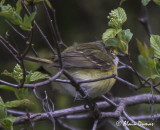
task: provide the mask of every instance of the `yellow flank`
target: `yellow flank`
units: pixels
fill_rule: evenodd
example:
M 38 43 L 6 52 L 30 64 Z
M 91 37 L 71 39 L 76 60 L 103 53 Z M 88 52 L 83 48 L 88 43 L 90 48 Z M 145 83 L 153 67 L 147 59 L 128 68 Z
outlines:
M 94 98 L 104 94 L 109 91 L 114 84 L 116 80 L 114 78 L 110 78 L 108 79 L 92 82 L 86 83 L 82 83 L 81 86 L 88 95 L 90 98 Z M 115 66 L 113 64 L 113 68 L 109 69 L 111 70 L 104 71 L 93 69 L 88 69 L 90 70 L 86 69 L 77 69 L 75 72 L 75 69 L 73 69 L 69 70 L 69 71 L 73 77 L 77 80 L 89 80 L 101 78 L 107 76 L 114 74 L 117 74 L 117 70 Z M 73 96 L 77 98 L 81 98 L 81 96 L 76 91 L 74 87 L 68 84 L 68 85 L 63 87 Z M 114 68 L 116 69 L 113 69 Z

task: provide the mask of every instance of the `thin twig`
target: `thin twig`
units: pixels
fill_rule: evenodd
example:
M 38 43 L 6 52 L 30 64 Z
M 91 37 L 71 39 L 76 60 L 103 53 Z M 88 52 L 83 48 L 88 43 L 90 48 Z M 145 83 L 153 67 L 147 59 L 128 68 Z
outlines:
M 141 86 L 142 86 L 142 82 L 139 75 L 138 74 L 138 73 L 135 68 L 131 59 L 130 54 L 128 54 L 127 57 L 129 61 L 130 65 L 132 68 L 132 69 L 135 73 L 135 75 L 136 75 Z
M 123 123 L 124 121 L 122 117 L 120 115 L 119 120 L 122 125 L 121 125 L 124 129 L 125 130 L 129 130 L 129 129 L 126 124 L 125 126 Z
M 97 118 L 94 122 L 92 129 L 92 130 L 96 130 L 97 128 L 97 127 L 99 120 Z
M 146 6 L 144 6 L 141 2 L 141 13 L 139 19 L 138 19 L 142 25 L 143 25 L 147 32 L 147 33 L 149 37 L 152 32 L 151 26 L 149 24 L 148 19 L 147 10 Z
M 118 105 L 111 100 L 106 97 L 107 96 L 102 95 L 101 97 L 110 104 L 116 107 L 118 107 Z
M 47 37 L 44 33 L 40 27 L 35 20 L 34 23 L 36 27 L 38 30 L 38 31 L 41 35 L 50 49 L 55 56 L 56 52 L 49 41 L 48 41 Z M 24 7 L 26 11 L 29 15 L 31 15 L 30 12 L 26 6 L 23 0 L 22 2 Z
M 132 123 L 137 125 L 135 126 L 137 126 L 142 129 L 146 130 L 150 130 L 149 129 L 141 125 L 136 122 L 124 111 L 123 110 L 123 114 L 126 118 L 127 119 Z
M 115 80 L 116 79 L 121 82 L 135 89 L 136 89 L 140 88 L 138 86 L 131 83 L 117 76 L 115 76 Z
M 6 45 L 6 41 L 3 40 L 5 39 L 0 36 L 0 43 L 2 43 L 2 44 L 5 48 L 14 58 L 19 65 L 21 62 L 17 57 L 15 54 L 16 53 L 12 51 L 16 48 L 12 48 L 11 50 L 11 44 L 10 47 L 7 43 Z
M 24 39 L 28 38 L 20 32 L 7 20 L 4 21 L 16 32 L 16 33 Z
M 57 120 L 57 121 L 60 125 L 66 129 L 71 130 L 80 130 L 76 128 L 70 125 L 69 125 L 60 119 Z
M 67 47 L 62 40 L 59 30 L 57 24 L 56 16 L 55 9 L 54 8 L 50 8 L 50 11 L 51 9 L 53 16 L 53 20 L 50 16 L 48 10 L 46 6 L 46 2 L 43 1 L 43 4 L 45 9 L 50 22 L 50 26 L 51 28 L 52 34 L 54 37 L 56 41 L 59 45 L 64 45 L 62 46 Z

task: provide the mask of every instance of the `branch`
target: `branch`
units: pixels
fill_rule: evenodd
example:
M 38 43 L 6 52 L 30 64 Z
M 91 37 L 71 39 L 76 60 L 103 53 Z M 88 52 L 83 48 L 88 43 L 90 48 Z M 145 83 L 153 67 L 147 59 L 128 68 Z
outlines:
M 20 32 L 7 20 L 4 21 L 14 30 L 15 34 L 16 33 L 21 37 L 24 39 L 27 39 L 27 37 Z
M 144 103 L 149 104 L 150 104 L 150 99 L 151 101 L 154 96 L 155 105 L 156 104 L 160 103 L 160 95 L 144 94 L 139 95 L 130 97 L 122 98 L 116 98 L 111 101 L 113 101 L 119 104 L 115 112 L 101 112 L 101 118 L 117 118 L 117 120 L 120 116 L 121 112 L 123 112 L 124 108 L 124 107 L 136 105 Z M 84 112 L 85 112 L 89 111 L 85 109 L 83 105 L 75 107 L 59 110 L 49 113 L 55 118 L 56 116 L 56 118 L 60 117 L 66 119 L 71 117 L 71 115 Z M 30 114 L 30 119 L 33 121 L 35 121 L 47 119 L 49 118 L 47 113 L 39 113 L 35 114 Z M 113 106 L 105 101 L 102 102 L 98 102 L 97 105 L 99 109 L 105 109 L 110 107 Z M 18 117 L 14 123 L 16 124 L 23 123 L 28 120 L 28 116 L 24 115 Z M 91 114 L 87 114 L 87 116 L 85 115 L 79 117 L 82 118 L 80 117 L 86 118 L 93 117 L 93 115 Z M 157 116 L 152 116 L 152 118 L 158 119 L 160 118 L 160 114 Z M 144 116 L 144 117 L 135 117 L 133 118 L 140 119 L 145 119 L 145 115 Z M 11 113 L 15 114 L 16 112 L 8 111 Z M 149 115 L 146 115 L 146 117 L 150 118 L 149 117 Z M 22 113 L 19 114 L 17 111 L 17 114 L 21 115 Z
M 26 88 L 34 88 L 48 84 L 56 80 L 63 72 L 63 70 L 62 70 L 58 72 L 53 76 L 51 77 L 46 80 L 36 83 L 28 84 L 24 84 L 23 87 Z M 0 83 L 4 85 L 11 86 L 11 87 L 18 88 L 19 86 L 20 85 L 10 83 L 2 80 L 0 80 Z
M 148 35 L 149 35 L 149 37 L 152 32 L 151 26 L 149 25 L 148 20 L 147 12 L 146 5 L 145 7 L 142 3 L 141 5 L 141 15 L 138 20 L 139 20 L 142 25 L 143 25 L 146 30 Z
M 138 89 L 142 87 L 147 87 L 147 86 L 144 85 L 147 84 L 149 85 L 149 87 L 153 87 L 159 94 L 160 92 L 160 90 L 157 86 L 160 84 L 155 85 L 150 81 L 144 77 L 144 76 L 137 72 L 136 72 L 139 77 L 143 82 L 144 80 L 144 82 L 143 86 L 140 86 Z M 126 68 L 135 73 L 135 72 L 132 67 L 120 61 L 120 63 L 124 66 L 119 69 L 123 69 Z
M 10 44 L 8 43 L 10 42 L 6 41 L 0 34 L 0 42 L 3 46 L 14 58 L 19 65 L 21 63 L 19 59 L 18 59 L 16 55 L 18 54 L 18 51 Z

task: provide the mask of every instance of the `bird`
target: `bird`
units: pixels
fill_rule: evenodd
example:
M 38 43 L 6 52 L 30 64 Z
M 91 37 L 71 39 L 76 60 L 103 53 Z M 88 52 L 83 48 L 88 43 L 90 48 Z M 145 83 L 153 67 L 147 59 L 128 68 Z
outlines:
M 114 75 L 112 74 L 117 75 L 117 68 L 119 60 L 117 56 L 117 51 L 112 48 L 112 49 L 106 47 L 104 43 L 101 41 L 95 41 L 93 42 L 77 44 L 76 44 L 66 48 L 61 54 L 61 59 L 63 66 L 63 68 L 67 70 L 74 79 L 78 81 L 90 80 L 99 79 L 107 76 Z M 93 99 L 102 95 L 110 91 L 110 90 L 115 83 L 116 79 L 114 78 L 107 78 L 109 79 L 105 79 L 92 82 L 81 83 L 80 86 L 87 94 L 89 98 Z M 54 58 L 46 59 L 26 57 L 26 59 L 28 59 L 33 61 L 37 61 L 43 62 L 49 64 L 49 67 L 60 67 L 59 63 L 59 59 L 57 55 L 55 55 Z M 63 89 L 71 95 L 77 99 L 81 99 L 82 98 L 81 94 L 77 91 L 75 87 L 70 84 L 64 83 L 62 85 L 62 89 Z M 67 78 L 65 76 L 61 76 L 62 80 Z

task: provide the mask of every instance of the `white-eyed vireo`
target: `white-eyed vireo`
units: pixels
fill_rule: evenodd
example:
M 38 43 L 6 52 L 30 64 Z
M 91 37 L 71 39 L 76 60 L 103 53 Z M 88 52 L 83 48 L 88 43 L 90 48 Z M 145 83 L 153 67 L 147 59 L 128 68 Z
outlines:
M 72 75 L 74 79 L 79 80 L 88 80 L 101 78 L 107 76 L 114 74 L 117 74 L 117 69 L 118 59 L 113 51 L 106 49 L 104 43 L 103 43 L 99 41 L 95 41 L 97 42 L 84 43 L 71 46 L 64 50 L 61 54 L 64 68 Z M 114 84 L 116 80 L 113 78 L 109 78 L 111 79 L 107 79 L 93 82 L 83 83 L 80 85 L 88 95 L 90 98 L 94 98 L 104 94 L 109 91 Z M 63 84 L 63 88 L 68 91 L 71 95 L 77 98 L 78 98 L 82 97 L 80 95 L 72 85 L 68 84 Z M 49 66 L 55 67 L 59 66 L 58 56 L 57 58 L 56 55 L 53 61 L 47 61 L 45 62 L 51 64 Z M 46 61 L 42 59 L 37 61 L 40 61 L 44 62 Z M 36 60 L 29 57 L 26 59 Z

